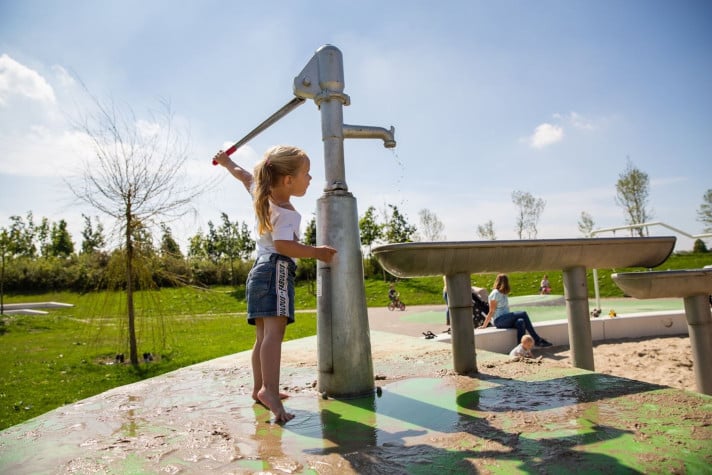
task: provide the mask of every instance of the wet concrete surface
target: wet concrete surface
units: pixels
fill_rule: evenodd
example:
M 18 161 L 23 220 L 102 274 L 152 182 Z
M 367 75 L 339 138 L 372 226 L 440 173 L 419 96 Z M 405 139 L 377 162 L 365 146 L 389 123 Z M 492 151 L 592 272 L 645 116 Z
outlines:
M 317 374 L 315 336 L 284 343 L 281 384 L 290 395 L 284 405 L 297 416 L 285 425 L 273 424 L 268 410 L 252 402 L 249 352 L 238 353 L 112 390 L 61 408 L 0 432 L 0 474 L 77 473 L 153 474 L 158 473 L 314 473 L 319 474 L 486 473 L 709 473 L 712 465 L 712 397 L 564 366 L 548 361 L 512 362 L 504 355 L 479 351 L 477 355 L 479 374 L 455 375 L 449 345 L 436 341 L 372 329 L 372 348 L 377 391 L 365 397 L 345 400 L 322 399 L 315 389 Z

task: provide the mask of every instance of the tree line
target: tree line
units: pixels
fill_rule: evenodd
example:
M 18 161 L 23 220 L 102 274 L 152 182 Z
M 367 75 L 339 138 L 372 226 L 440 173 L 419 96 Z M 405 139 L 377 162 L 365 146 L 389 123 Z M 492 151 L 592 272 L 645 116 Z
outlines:
M 82 292 L 99 289 L 125 288 L 126 280 L 121 263 L 125 262 L 126 250 L 123 243 L 109 247 L 110 240 L 100 219 L 82 214 L 83 223 L 81 238 L 77 243 L 69 231 L 65 218 L 52 222 L 46 217 L 37 220 L 31 210 L 24 215 L 11 215 L 8 225 L 0 227 L 0 257 L 2 261 L 1 281 L 5 292 L 39 292 L 65 290 Z M 200 230 L 189 238 L 184 252 L 176 240 L 169 225 L 161 223 L 156 237 L 147 226 L 135 225 L 132 231 L 135 271 L 139 288 L 153 288 L 181 285 L 193 285 L 202 286 L 243 284 L 251 265 L 256 243 L 252 236 L 252 227 L 243 221 L 231 219 L 224 211 L 216 222 L 208 221 L 206 231 Z M 442 224 L 434 213 L 423 209 L 420 214 L 424 231 L 419 234 L 418 229 L 395 205 L 390 204 L 380 213 L 371 206 L 359 220 L 361 239 L 368 258 L 372 246 L 378 244 L 441 239 Z M 305 259 L 299 267 L 298 280 L 313 279 L 315 274 L 315 263 Z M 316 220 L 313 216 L 304 229 L 303 242 L 316 245 Z M 380 275 L 381 271 L 377 264 L 367 259 L 366 273 Z

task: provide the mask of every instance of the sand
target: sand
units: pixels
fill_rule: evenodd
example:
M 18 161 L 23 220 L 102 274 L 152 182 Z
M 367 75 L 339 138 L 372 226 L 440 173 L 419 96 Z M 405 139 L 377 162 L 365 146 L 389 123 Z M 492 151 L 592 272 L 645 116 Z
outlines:
M 690 340 L 687 335 L 669 337 L 611 340 L 594 344 L 594 365 L 597 372 L 696 392 L 695 379 L 693 369 Z M 430 330 L 436 333 L 446 330 L 447 326 L 443 324 L 439 326 L 427 323 L 403 322 L 396 314 L 369 307 L 369 325 L 372 330 L 385 331 L 417 337 L 422 337 L 422 332 Z M 558 346 L 545 349 L 535 349 L 536 355 L 542 355 L 549 363 L 572 366 L 569 346 Z M 439 306 L 423 307 L 423 310 L 439 309 Z
M 692 391 L 696 390 L 690 342 L 688 335 L 680 336 L 655 338 L 611 340 L 594 344 L 594 364 L 596 372 Z M 571 355 L 568 347 L 557 347 L 537 352 L 545 358 L 551 358 L 563 363 L 571 365 Z

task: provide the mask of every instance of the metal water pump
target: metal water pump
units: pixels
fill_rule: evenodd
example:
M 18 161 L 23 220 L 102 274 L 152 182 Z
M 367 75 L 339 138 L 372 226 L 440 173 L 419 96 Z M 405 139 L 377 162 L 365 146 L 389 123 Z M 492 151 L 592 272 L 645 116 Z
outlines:
M 374 138 L 383 140 L 385 148 L 395 148 L 394 129 L 343 124 L 343 106 L 350 104 L 350 98 L 344 92 L 344 78 L 342 54 L 339 49 L 331 45 L 324 45 L 317 50 L 313 57 L 294 81 L 294 98 L 269 117 L 225 152 L 230 155 L 247 142 L 309 99 L 313 99 L 321 112 L 326 181 L 323 195 L 317 202 L 317 245 L 330 245 L 338 250 L 335 258 L 328 264 L 318 261 L 317 282 L 318 388 L 322 394 L 334 397 L 350 397 L 368 394 L 374 390 L 373 369 L 365 292 L 356 200 L 348 190 L 345 177 L 343 138 Z
M 344 154 L 344 138 L 380 138 L 387 148 L 395 147 L 394 128 L 389 128 L 347 125 L 343 123 L 343 106 L 349 105 L 350 99 L 344 92 L 344 78 L 342 54 L 339 49 L 330 44 L 319 48 L 304 69 L 294 80 L 294 94 L 299 98 L 314 100 L 321 112 L 326 182 L 323 196 L 319 198 L 317 205 L 317 245 L 331 245 L 338 251 L 333 261 L 328 264 L 318 261 L 317 271 L 318 391 L 333 397 L 348 397 L 367 394 L 375 389 L 363 271 L 363 262 L 359 232 L 356 199 L 348 190 L 345 177 Z

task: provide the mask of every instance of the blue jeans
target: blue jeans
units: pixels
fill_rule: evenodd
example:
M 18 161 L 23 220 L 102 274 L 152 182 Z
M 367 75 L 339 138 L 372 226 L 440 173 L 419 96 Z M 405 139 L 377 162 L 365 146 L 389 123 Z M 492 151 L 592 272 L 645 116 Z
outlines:
M 505 328 L 516 328 L 517 332 L 517 343 L 521 342 L 521 339 L 527 331 L 534 339 L 535 343 L 537 343 L 542 339 L 535 331 L 528 315 L 525 311 L 517 311 L 515 312 L 511 312 L 497 316 L 494 320 L 494 324 L 496 328 L 504 329 Z
M 450 315 L 448 303 L 447 293 L 445 290 L 443 293 L 443 298 L 446 304 L 446 325 L 450 325 Z

